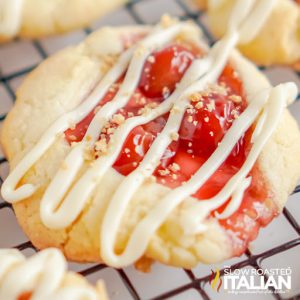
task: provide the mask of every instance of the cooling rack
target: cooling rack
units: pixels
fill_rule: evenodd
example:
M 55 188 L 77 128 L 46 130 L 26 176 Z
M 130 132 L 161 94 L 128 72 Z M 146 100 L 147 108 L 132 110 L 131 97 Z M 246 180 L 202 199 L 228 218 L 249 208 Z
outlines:
M 230 260 L 218 265 L 205 266 L 201 265 L 192 270 L 177 269 L 155 264 L 150 274 L 141 274 L 132 267 L 117 270 L 101 264 L 87 264 L 83 265 L 70 263 L 70 268 L 79 272 L 93 282 L 100 278 L 104 278 L 111 299 L 125 300 L 130 299 L 185 299 L 248 299 L 291 299 L 300 299 L 300 212 L 299 185 L 292 194 L 282 215 L 261 231 L 256 241 L 254 241 L 244 255 Z M 89 33 L 104 25 L 140 24 L 157 22 L 163 13 L 169 13 L 183 19 L 189 18 L 195 21 L 201 28 L 208 43 L 213 44 L 214 40 L 206 25 L 206 17 L 204 12 L 200 11 L 188 0 L 132 0 L 126 6 L 83 30 L 63 36 L 37 40 L 32 42 L 17 40 L 11 43 L 0 47 L 0 127 L 13 103 L 16 89 L 26 74 L 30 72 L 39 63 L 48 56 L 67 45 L 79 42 Z M 211 275 L 211 269 L 220 268 L 220 275 L 224 275 L 224 266 L 229 266 L 231 270 L 248 268 L 253 269 L 276 267 L 292 267 L 292 290 L 286 294 L 279 294 L 271 293 L 259 295 L 230 295 L 213 291 L 208 283 Z M 23 234 L 16 222 L 11 205 L 3 202 L 0 198 L 0 247 L 16 247 L 26 255 L 33 254 L 36 250 Z M 291 80 L 296 82 L 300 88 L 300 73 L 295 72 L 287 67 L 260 68 L 270 79 L 274 83 Z M 0 152 L 0 185 L 7 174 L 8 165 L 4 155 Z M 300 123 L 300 100 L 291 106 L 292 113 Z

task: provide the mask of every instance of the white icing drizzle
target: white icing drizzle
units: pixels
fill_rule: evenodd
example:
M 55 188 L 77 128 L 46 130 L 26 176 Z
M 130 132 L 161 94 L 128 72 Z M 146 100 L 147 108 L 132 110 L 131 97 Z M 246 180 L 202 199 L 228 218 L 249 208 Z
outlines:
M 73 300 L 78 300 L 83 299 L 94 300 L 98 299 L 97 293 L 91 288 L 87 286 L 75 286 L 61 287 L 62 283 L 65 276 L 67 265 L 64 257 L 60 251 L 53 248 L 49 248 L 38 253 L 27 260 L 17 249 L 0 249 L 0 299 L 11 300 L 16 300 L 25 292 L 32 292 L 30 300 L 38 300 L 42 299 L 49 300 L 56 300 L 60 299 Z
M 22 14 L 23 4 L 24 0 L 0 0 L 0 35 L 3 35 L 8 37 L 12 37 L 16 35 L 19 31 L 21 25 L 22 19 Z
M 232 125 L 226 134 L 219 146 L 206 162 L 194 175 L 191 179 L 184 184 L 168 193 L 164 198 L 160 200 L 159 204 L 147 214 L 134 229 L 129 240 L 125 251 L 120 255 L 116 255 L 113 250 L 115 240 L 119 223 L 125 210 L 123 207 L 129 193 L 136 187 L 132 187 L 137 181 L 127 182 L 127 186 L 122 184 L 117 190 L 109 206 L 104 218 L 101 235 L 101 253 L 104 259 L 114 266 L 126 265 L 134 262 L 133 258 L 140 257 L 144 253 L 149 242 L 153 234 L 166 219 L 173 209 L 177 206 L 185 199 L 196 192 L 219 167 L 226 159 L 242 135 L 253 123 L 264 105 L 270 96 L 264 97 L 260 94 L 250 102 L 248 107 Z M 244 164 L 238 173 L 232 177 L 220 192 L 214 197 L 208 201 L 203 200 L 199 201 L 193 206 L 192 210 L 200 213 L 194 218 L 201 224 L 209 212 L 225 203 L 228 198 L 234 193 L 238 193 L 239 185 L 244 188 L 244 180 L 252 168 L 267 140 L 276 128 L 283 109 L 286 105 L 287 101 L 283 101 L 291 97 L 295 98 L 297 94 L 297 90 L 295 84 L 290 84 L 280 85 L 273 89 L 271 94 L 272 102 L 268 106 L 269 122 L 261 133 L 258 139 L 254 143 L 250 152 Z M 122 183 L 128 180 L 129 176 L 135 176 L 136 170 L 124 179 Z M 187 231 L 190 232 L 194 229 L 187 227 Z M 151 152 L 151 147 L 146 156 Z M 185 222 L 182 228 L 186 228 Z M 236 200 L 241 201 L 237 198 L 231 200 Z
M 229 22 L 228 29 L 231 30 L 239 27 L 233 27 L 239 23 L 239 21 L 243 20 L 249 8 L 253 8 L 251 14 L 247 16 L 247 22 L 245 22 L 239 30 L 240 34 L 238 44 L 244 44 L 248 43 L 253 40 L 260 31 L 267 19 L 270 15 L 272 11 L 274 5 L 277 0 L 261 1 L 257 1 L 248 0 L 244 1 L 236 1 L 236 5 L 235 5 Z M 240 15 L 240 20 L 238 19 Z M 234 21 L 237 20 L 237 22 Z
M 123 124 L 118 127 L 111 139 L 107 155 L 99 157 L 89 169 L 82 176 L 73 187 L 59 208 L 55 210 L 60 200 L 59 198 L 55 198 L 55 203 L 52 197 L 59 188 L 58 184 L 54 185 L 50 184 L 41 202 L 41 217 L 44 223 L 51 228 L 64 228 L 74 221 L 83 208 L 86 201 L 101 179 L 117 158 L 128 135 L 132 129 L 139 125 L 147 123 L 170 110 L 172 105 L 182 90 L 186 87 L 186 83 L 193 77 L 196 70 L 201 70 L 202 63 L 199 61 L 195 61 L 192 68 L 187 72 L 176 93 L 175 93 L 156 108 L 152 110 L 149 114 L 130 118 Z M 58 180 L 65 178 L 64 173 L 70 171 L 63 168 L 57 173 L 57 183 L 65 182 Z M 74 156 L 71 161 L 75 165 L 76 156 Z M 180 86 L 184 86 L 181 90 Z
M 239 208 L 245 191 L 251 183 L 251 179 L 248 175 L 262 150 L 277 126 L 285 106 L 296 97 L 297 89 L 294 84 L 288 83 L 262 91 L 248 99 L 249 105 L 241 115 L 234 122 L 215 151 L 207 161 L 194 175 L 191 179 L 179 187 L 169 192 L 133 229 L 126 248 L 122 254 L 116 256 L 114 249 L 118 231 L 124 214 L 133 196 L 146 179 L 150 176 L 158 165 L 172 139 L 170 134 L 178 132 L 180 125 L 189 102 L 190 95 L 201 90 L 218 79 L 227 62 L 232 50 L 238 43 L 253 39 L 263 25 L 272 8 L 274 0 L 244 0 L 242 6 L 239 0 L 233 11 L 227 34 L 211 50 L 206 57 L 194 60 L 175 90 L 163 103 L 145 114 L 129 118 L 116 129 L 110 140 L 107 153 L 100 155 L 78 180 L 74 182 L 84 162 L 84 150 L 93 147 L 105 125 L 119 109 L 126 105 L 137 86 L 145 62 L 150 53 L 171 41 L 180 33 L 189 27 L 189 23 L 179 23 L 164 29 L 159 26 L 146 38 L 120 56 L 116 64 L 100 82 L 88 98 L 73 111 L 61 116 L 42 136 L 38 142 L 12 171 L 2 187 L 2 195 L 8 201 L 14 203 L 32 195 L 37 187 L 27 184 L 16 188 L 22 178 L 55 141 L 58 133 L 63 133 L 72 124 L 76 124 L 86 116 L 106 93 L 111 85 L 128 69 L 121 87 L 113 100 L 99 109 L 91 123 L 83 140 L 74 147 L 67 156 L 63 164 L 49 185 L 41 201 L 40 210 L 42 222 L 48 227 L 56 229 L 68 227 L 80 214 L 108 169 L 113 165 L 123 147 L 126 138 L 134 127 L 145 124 L 171 110 L 169 117 L 163 130 L 157 137 L 137 168 L 123 179 L 109 203 L 101 228 L 101 255 L 106 263 L 115 267 L 120 267 L 133 263 L 144 253 L 153 234 L 164 222 L 173 209 L 182 203 L 187 203 L 181 214 L 179 222 L 186 234 L 196 234 L 206 230 L 205 221 L 210 212 L 231 199 L 224 211 L 215 217 L 222 219 L 227 218 Z M 219 193 L 210 199 L 204 199 L 200 201 L 188 202 L 187 198 L 198 190 L 226 159 L 242 135 L 256 122 L 256 126 L 252 136 L 252 148 L 241 169 L 230 179 Z
M 242 1 L 236 0 L 232 10 L 227 26 L 227 32 L 230 33 L 236 29 L 238 24 L 240 24 L 247 16 L 247 22 L 244 23 L 240 29 L 239 27 L 240 36 L 238 44 L 246 44 L 253 40 L 259 32 L 263 26 L 270 15 L 275 4 L 277 0 L 261 1 L 246 0 Z M 208 5 L 214 10 L 225 2 L 221 0 L 208 0 Z M 250 10 L 252 10 L 251 15 L 247 15 Z
M 144 40 L 144 44 L 139 43 L 136 47 L 129 49 L 122 54 L 114 66 L 104 77 L 86 100 L 74 110 L 63 115 L 55 122 L 48 129 L 41 137 L 37 143 L 24 157 L 8 177 L 2 186 L 1 192 L 6 201 L 13 202 L 26 198 L 33 194 L 38 187 L 31 184 L 26 184 L 16 189 L 17 184 L 26 173 L 50 147 L 56 140 L 58 135 L 61 134 L 71 126 L 78 123 L 88 115 L 95 107 L 108 91 L 111 85 L 124 73 L 127 68 L 132 56 L 135 58 L 131 62 L 123 84 L 122 87 L 114 99 L 102 108 L 96 115 L 90 126 L 87 134 L 92 138 L 93 142 L 97 134 L 97 128 L 101 130 L 103 125 L 116 111 L 127 103 L 130 93 L 126 88 L 133 90 L 136 85 L 138 80 L 136 75 L 140 74 L 143 63 L 148 56 L 139 54 L 150 44 L 152 47 L 157 46 L 161 46 L 161 42 L 165 43 L 174 38 L 187 25 L 183 24 L 178 24 L 166 29 L 162 29 L 158 25 L 153 34 L 149 36 Z M 80 163 L 74 163 L 69 176 L 76 172 Z M 82 155 L 77 155 L 75 159 L 82 160 Z M 64 182 L 68 184 L 69 177 L 64 177 Z M 149 49 L 145 53 L 152 53 Z M 81 143 L 85 145 L 86 139 Z M 131 79 L 134 78 L 134 83 Z M 75 151 L 80 151 L 80 148 Z M 129 72 L 131 76 L 127 75 Z M 123 104 L 122 106 L 119 101 Z

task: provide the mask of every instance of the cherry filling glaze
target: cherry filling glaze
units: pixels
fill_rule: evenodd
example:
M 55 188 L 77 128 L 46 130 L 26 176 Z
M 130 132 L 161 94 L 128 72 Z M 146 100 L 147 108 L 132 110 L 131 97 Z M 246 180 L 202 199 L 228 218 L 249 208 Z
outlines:
M 247 105 L 242 83 L 232 66 L 227 65 L 218 80 L 217 84 L 209 86 L 207 90 L 190 96 L 190 105 L 186 112 L 178 134 L 172 136 L 173 141 L 167 149 L 162 159 L 160 165 L 153 174 L 159 183 L 174 188 L 185 182 L 198 170 L 214 151 L 236 118 L 243 112 Z M 200 56 L 200 51 L 191 45 L 172 44 L 152 54 L 145 64 L 139 85 L 128 104 L 115 115 L 110 123 L 101 133 L 95 157 L 99 156 L 105 149 L 111 135 L 117 126 L 129 117 L 141 114 L 148 108 L 152 108 L 162 102 L 175 90 L 176 86 L 194 59 Z M 272 201 L 266 201 L 269 195 L 261 173 L 256 165 L 251 172 L 252 183 L 245 193 L 243 201 L 239 209 L 227 219 L 219 221 L 228 234 L 232 241 L 233 255 L 239 255 L 244 252 L 249 242 L 257 236 L 259 228 L 269 223 L 277 212 Z M 145 155 L 158 134 L 164 127 L 168 118 L 168 113 L 146 124 L 137 127 L 130 133 L 125 142 L 121 153 L 113 166 L 117 171 L 126 176 L 136 168 Z M 252 129 L 249 129 L 239 141 L 227 159 L 195 195 L 200 200 L 207 199 L 217 194 L 231 177 L 241 168 L 251 147 L 250 142 Z M 81 141 L 96 111 L 103 105 L 114 97 L 123 79 L 122 77 L 109 91 L 99 103 L 98 107 L 75 127 L 64 132 L 69 143 Z M 222 213 L 227 203 L 217 210 Z
M 18 298 L 18 300 L 30 300 L 31 296 L 32 296 L 32 292 L 25 292 L 21 294 Z

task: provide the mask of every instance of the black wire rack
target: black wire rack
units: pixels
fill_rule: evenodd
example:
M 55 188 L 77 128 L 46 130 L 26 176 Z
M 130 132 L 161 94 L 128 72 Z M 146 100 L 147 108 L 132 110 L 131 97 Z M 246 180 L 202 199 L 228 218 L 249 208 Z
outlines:
M 287 221 L 296 232 L 298 237 L 275 247 L 270 247 L 268 250 L 258 254 L 254 254 L 248 249 L 245 254 L 245 259 L 231 265 L 230 270 L 240 269 L 246 267 L 251 267 L 256 269 L 263 268 L 261 264 L 263 260 L 296 247 L 300 245 L 300 226 L 289 210 L 285 207 L 283 214 Z M 189 282 L 156 296 L 151 298 L 152 300 L 169 299 L 176 297 L 176 299 L 185 299 L 184 294 L 187 291 L 192 290 L 196 291 L 196 295 L 194 299 L 214 299 L 214 297 L 209 296 L 204 287 L 210 279 L 209 273 L 203 277 L 197 277 L 192 270 L 183 270 L 189 279 Z M 172 6 L 173 2 L 181 11 L 179 17 L 182 19 L 191 19 L 200 26 L 209 44 L 213 44 L 215 41 L 205 24 L 202 20 L 204 12 L 198 10 L 191 7 L 188 3 L 183 0 L 168 0 Z M 13 101 L 15 98 L 15 93 L 11 83 L 12 80 L 21 78 L 37 66 L 35 64 L 21 69 L 6 75 L 0 75 L 0 84 L 2 84 Z M 135 24 L 145 24 L 147 22 L 139 12 L 137 6 L 144 2 L 153 1 L 151 0 L 131 0 L 124 8 Z M 135 287 L 135 285 L 124 270 L 115 270 L 129 293 L 132 299 L 147 299 Z M 81 274 L 87 276 L 109 268 L 102 264 L 97 264 L 86 268 L 82 266 Z M 38 53 L 41 59 L 46 59 L 48 55 L 41 42 L 37 40 L 32 42 L 33 46 Z M 29 240 L 18 245 L 9 245 L 22 251 L 27 250 L 37 251 Z M 290 298 L 284 296 L 284 298 L 279 294 L 271 293 L 273 299 L 300 299 L 300 294 L 294 296 Z M 7 208 L 13 211 L 12 207 L 9 203 L 0 202 L 0 211 Z M 83 31 L 86 35 L 93 31 L 92 28 L 87 28 Z M 6 158 L 0 158 L 0 166 L 6 163 Z M 296 187 L 293 194 L 300 193 L 300 185 Z M 6 114 L 0 114 L 0 123 L 5 119 Z M 0 226 L 0 231 L 5 230 L 5 226 Z M 300 73 L 294 72 L 297 77 L 300 78 Z M 220 270 L 222 276 L 224 273 L 224 268 Z M 0 186 L 4 179 L 0 177 Z M 126 300 L 123 297 L 117 299 Z M 101 278 L 101 271 L 98 276 Z M 244 299 L 242 295 L 239 299 Z M 160 0 L 161 3 L 166 0 Z M 159 11 L 159 2 L 157 8 Z M 267 280 L 266 276 L 263 280 Z M 265 68 L 260 69 L 265 70 Z

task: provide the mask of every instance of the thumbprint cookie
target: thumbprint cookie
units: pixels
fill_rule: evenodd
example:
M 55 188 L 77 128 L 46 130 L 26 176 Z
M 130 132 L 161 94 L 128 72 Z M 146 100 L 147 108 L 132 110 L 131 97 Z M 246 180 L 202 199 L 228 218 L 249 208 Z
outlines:
M 235 50 L 242 32 L 252 35 L 259 30 L 252 23 L 252 16 L 264 12 L 264 2 L 253 11 L 248 9 L 247 16 L 241 20 L 239 11 L 233 14 L 232 30 L 210 49 L 203 41 L 199 28 L 190 21 L 180 22 L 167 16 L 156 26 L 139 26 L 101 29 L 77 46 L 67 48 L 45 61 L 27 77 L 17 93 L 17 99 L 2 128 L 2 144 L 10 164 L 10 173 L 1 188 L 3 198 L 13 204 L 19 223 L 37 248 L 57 247 L 61 249 L 68 259 L 84 262 L 102 261 L 116 268 L 127 266 L 142 259 L 159 261 L 170 265 L 191 268 L 199 262 L 212 263 L 243 254 L 250 241 L 255 239 L 261 227 L 266 226 L 280 212 L 300 176 L 300 136 L 298 126 L 286 108 L 297 96 L 296 84 L 289 82 L 273 87 L 259 70 Z
M 98 281 L 96 288 L 89 284 L 84 277 L 76 273 L 67 271 L 67 265 L 63 255 L 58 249 L 50 248 L 38 253 L 27 259 L 22 253 L 15 249 L 0 249 L 0 299 L 11 300 L 29 300 L 33 299 L 56 300 L 106 300 L 107 298 L 105 289 L 103 283 Z
M 62 33 L 83 27 L 117 7 L 126 2 L 126 0 L 61 0 L 49 0 L 45 1 L 37 0 L 0 0 L 0 43 L 9 40 L 17 36 L 25 38 L 35 38 L 50 35 Z
M 252 24 L 260 24 L 258 32 L 252 32 L 257 36 L 250 36 L 245 32 L 241 32 L 241 39 L 239 40 L 238 47 L 243 54 L 260 65 L 268 66 L 274 64 L 286 64 L 291 65 L 296 69 L 300 69 L 300 1 L 290 0 L 271 0 L 265 2 L 265 10 L 262 14 L 258 13 L 253 15 Z M 230 30 L 232 23 L 231 15 L 237 4 L 240 5 L 240 18 L 244 18 L 244 12 L 251 7 L 253 9 L 260 4 L 260 0 L 255 1 L 251 0 L 242 1 L 238 0 L 221 0 L 217 1 L 209 0 L 195 0 L 201 9 L 207 9 L 209 27 L 213 34 L 218 38 L 225 35 L 226 30 Z

